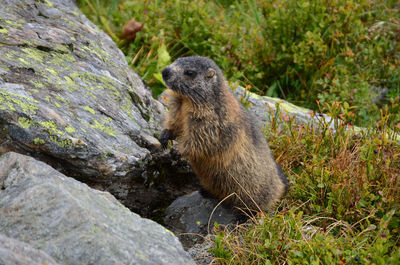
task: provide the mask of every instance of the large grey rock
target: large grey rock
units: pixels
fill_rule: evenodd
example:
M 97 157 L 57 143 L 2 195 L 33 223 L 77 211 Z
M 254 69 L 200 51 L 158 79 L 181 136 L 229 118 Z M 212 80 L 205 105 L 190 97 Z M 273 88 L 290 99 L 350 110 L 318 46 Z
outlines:
M 57 264 L 52 258 L 42 251 L 33 248 L 28 244 L 5 236 L 0 233 L 0 265 L 34 265 L 38 264 L 57 265 Z
M 71 0 L 48 0 L 44 1 L 24 0 L 0 0 L 0 152 L 17 151 L 33 155 L 74 176 L 100 181 L 111 182 L 112 178 L 121 178 L 137 173 L 151 157 L 150 151 L 158 147 L 160 142 L 153 136 L 158 133 L 162 106 L 155 100 L 140 78 L 128 66 L 124 56 L 111 39 L 83 16 Z
M 283 100 L 279 98 L 275 98 L 266 96 L 260 96 L 256 94 L 250 92 L 241 87 L 237 87 L 234 91 L 234 93 L 238 99 L 248 103 L 248 109 L 258 120 L 264 124 L 268 124 L 271 120 L 271 115 L 275 115 L 279 107 L 280 113 L 288 117 L 293 117 L 296 124 L 302 124 L 315 123 L 319 121 L 317 120 L 324 119 L 328 124 L 332 118 L 325 114 L 315 113 L 312 110 L 297 106 L 287 101 Z
M 339 123 L 341 120 L 334 119 L 327 114 L 317 113 L 309 109 L 297 106 L 287 101 L 278 98 L 274 98 L 266 96 L 260 96 L 247 91 L 243 87 L 238 87 L 233 91 L 237 98 L 247 102 L 249 111 L 260 121 L 267 126 L 269 126 L 272 117 L 278 117 L 278 126 L 280 126 L 282 121 L 282 117 L 293 119 L 294 123 L 298 125 L 311 124 L 319 124 L 324 126 L 322 127 L 327 127 L 333 131 L 335 131 L 335 123 Z M 369 131 L 365 128 L 349 125 L 348 124 L 345 128 L 351 133 L 357 134 Z M 400 143 L 400 133 L 395 134 L 392 130 L 387 136 Z
M 66 175 L 76 178 L 96 188 L 109 191 L 131 209 L 146 216 L 160 215 L 160 208 L 165 208 L 177 195 L 181 195 L 185 190 L 181 185 L 193 182 L 193 174 L 185 166 L 178 168 L 183 162 L 175 155 L 158 152 L 159 143 L 156 138 L 160 130 L 160 121 L 164 108 L 159 102 L 153 99 L 150 91 L 139 77 L 129 67 L 124 56 L 112 40 L 85 17 L 71 0 L 48 0 L 44 1 L 24 0 L 0 0 L 0 155 L 10 151 L 14 151 L 32 156 L 49 164 Z
M 11 152 L 0 157 L 0 233 L 12 238 L 23 241 L 40 250 L 44 251 L 61 264 L 194 264 L 177 239 L 172 233 L 156 223 L 131 212 L 107 192 L 97 191 L 71 178 L 65 176 L 49 166 L 30 157 Z

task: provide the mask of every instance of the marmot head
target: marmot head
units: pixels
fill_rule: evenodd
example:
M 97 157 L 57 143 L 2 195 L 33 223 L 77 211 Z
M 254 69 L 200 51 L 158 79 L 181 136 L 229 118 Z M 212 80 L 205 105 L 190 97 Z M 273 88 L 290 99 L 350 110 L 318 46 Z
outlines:
M 169 88 L 189 98 L 196 103 L 209 103 L 218 99 L 222 91 L 222 86 L 224 81 L 222 73 L 219 67 L 210 59 L 198 56 L 192 56 L 190 57 L 183 57 L 178 59 L 173 63 L 163 69 L 162 76 L 164 81 Z

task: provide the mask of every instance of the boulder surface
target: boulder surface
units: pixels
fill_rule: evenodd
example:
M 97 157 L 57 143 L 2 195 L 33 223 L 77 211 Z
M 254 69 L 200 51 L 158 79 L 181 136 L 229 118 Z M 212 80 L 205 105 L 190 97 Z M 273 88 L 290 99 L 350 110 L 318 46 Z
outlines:
M 97 178 L 109 176 L 124 176 L 138 166 L 140 162 L 150 155 L 148 148 L 157 146 L 158 142 L 153 136 L 157 129 L 161 109 L 161 105 L 151 97 L 151 93 L 137 75 L 130 70 L 122 53 L 111 39 L 83 16 L 71 0 L 36 1 L 0 0 L 0 53 L 0 115 L 2 152 L 18 148 L 23 151 L 45 156 L 54 163 L 67 161 L 69 170 L 83 176 Z
M 26 265 L 39 264 L 56 265 L 58 264 L 52 258 L 42 251 L 33 248 L 28 244 L 5 236 L 0 233 L 0 264 L 5 265 Z
M 131 70 L 124 56 L 112 40 L 81 13 L 72 0 L 0 0 L 0 83 L 0 155 L 12 151 L 28 155 L 45 162 L 68 176 L 76 178 L 96 188 L 109 191 L 132 210 L 145 216 L 159 215 L 155 209 L 161 204 L 172 201 L 178 195 L 183 194 L 180 187 L 192 180 L 190 171 L 178 169 L 180 162 L 168 153 L 160 154 L 158 136 L 164 107 L 152 97 L 151 92 L 135 72 Z M 172 175 L 171 181 L 164 185 Z
M 45 252 L 60 264 L 194 264 L 191 258 L 183 249 L 178 239 L 169 231 L 153 221 L 143 218 L 131 212 L 118 201 L 109 193 L 92 189 L 86 185 L 64 175 L 44 163 L 27 156 L 10 152 L 0 157 L 0 233 L 8 237 L 28 243 L 34 248 Z

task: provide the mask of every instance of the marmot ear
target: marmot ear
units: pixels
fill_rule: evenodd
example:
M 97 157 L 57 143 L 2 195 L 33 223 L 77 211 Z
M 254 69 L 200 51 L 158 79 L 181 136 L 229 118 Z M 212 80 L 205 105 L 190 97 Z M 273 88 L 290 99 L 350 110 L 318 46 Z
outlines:
M 215 70 L 211 68 L 208 68 L 207 72 L 206 73 L 206 77 L 208 78 L 212 78 L 215 74 Z

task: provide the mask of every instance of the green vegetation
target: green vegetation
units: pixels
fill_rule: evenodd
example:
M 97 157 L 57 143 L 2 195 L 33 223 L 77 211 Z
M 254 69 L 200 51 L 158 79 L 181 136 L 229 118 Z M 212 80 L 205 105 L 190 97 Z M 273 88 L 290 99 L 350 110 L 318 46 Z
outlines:
M 266 131 L 269 142 L 279 163 L 290 180 L 291 184 L 290 190 L 279 209 L 273 215 L 255 219 L 249 224 L 237 227 L 233 232 L 218 229 L 213 252 L 222 264 L 400 264 L 400 143 L 397 139 L 400 128 L 395 131 L 389 130 L 391 115 L 387 113 L 382 114 L 380 121 L 388 125 L 385 130 L 371 129 L 357 133 L 349 129 L 341 122 L 321 120 L 317 125 L 296 126 L 291 119 L 279 112 L 271 118 L 271 124 Z M 340 104 L 334 103 L 325 105 L 332 117 L 339 112 Z M 329 129 L 332 125 L 335 130 Z
M 220 264 L 400 264 L 400 144 L 397 140 L 400 130 L 400 9 L 398 1 L 359 0 L 315 1 L 298 0 L 190 1 L 79 0 L 78 4 L 88 17 L 111 36 L 126 55 L 127 61 L 139 75 L 143 77 L 157 95 L 165 88 L 160 77 L 162 68 L 176 58 L 195 54 L 210 57 L 220 65 L 229 81 L 238 83 L 261 95 L 278 96 L 297 104 L 343 120 L 327 121 L 321 118 L 319 124 L 299 126 L 279 111 L 271 117 L 271 124 L 265 132 L 276 157 L 291 182 L 289 193 L 274 214 L 255 218 L 251 222 L 229 231 L 218 227 L 213 252 Z M 145 26 L 131 43 L 119 39 L 124 24 L 133 17 Z M 355 132 L 348 128 L 349 123 L 368 127 L 365 131 Z
M 220 65 L 229 80 L 238 82 L 244 86 L 250 85 L 252 90 L 260 94 L 284 98 L 296 104 L 317 110 L 316 100 L 327 102 L 337 101 L 346 102 L 351 108 L 346 117 L 346 121 L 364 126 L 379 118 L 379 108 L 390 101 L 399 103 L 400 87 L 400 12 L 397 0 L 345 0 L 329 1 L 325 0 L 307 1 L 284 0 L 210 1 L 185 1 L 179 0 L 157 1 L 144 0 L 140 1 L 128 0 L 79 0 L 78 3 L 85 14 L 113 38 L 126 55 L 127 60 L 136 72 L 145 80 L 157 95 L 164 89 L 160 76 L 160 70 L 170 61 L 178 57 L 196 54 L 212 58 Z M 130 43 L 117 37 L 121 35 L 123 25 L 132 18 L 143 23 L 143 30 L 138 32 L 135 39 Z M 387 100 L 380 100 L 381 95 L 387 93 Z M 397 106 L 392 113 L 400 111 Z

